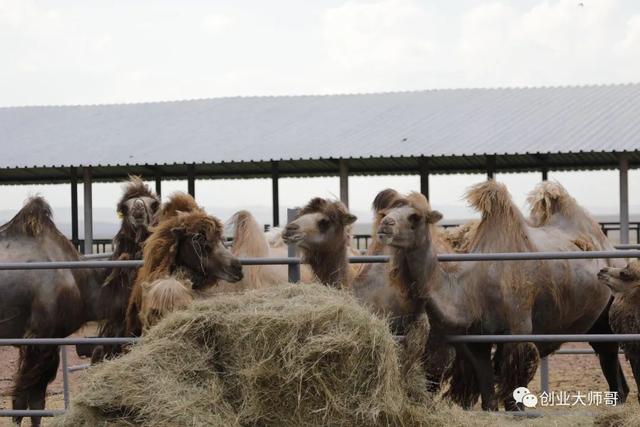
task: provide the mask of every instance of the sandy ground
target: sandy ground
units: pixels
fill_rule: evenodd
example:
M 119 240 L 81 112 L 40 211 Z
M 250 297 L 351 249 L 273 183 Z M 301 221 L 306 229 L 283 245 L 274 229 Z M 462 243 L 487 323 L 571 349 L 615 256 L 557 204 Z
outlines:
M 18 353 L 18 348 L 2 346 L 0 349 L 0 409 L 11 409 L 11 396 L 13 376 L 17 369 Z M 56 378 L 47 389 L 47 394 L 46 409 L 64 409 L 63 388 L 63 379 L 61 363 Z M 69 366 L 89 363 L 89 359 L 77 357 L 74 346 L 69 346 L 67 349 L 68 362 Z M 69 374 L 70 386 L 70 396 L 72 397 L 83 371 L 77 371 Z M 71 336 L 90 336 L 95 329 L 93 326 L 89 326 Z M 13 426 L 9 418 L 0 417 L 0 426 Z M 30 425 L 28 419 L 24 419 L 22 425 Z M 42 424 L 47 426 L 46 419 Z
M 594 355 L 555 355 L 550 358 L 550 389 L 557 392 L 565 391 L 575 396 L 578 391 L 585 395 L 592 391 L 606 392 L 607 388 L 606 383 L 601 373 L 598 360 Z M 12 377 L 16 367 L 18 353 L 17 349 L 10 347 L 0 347 L 0 409 L 11 409 L 11 389 Z M 589 413 L 601 413 L 610 409 L 606 407 L 587 407 L 578 405 L 569 407 L 541 408 L 541 412 L 562 412 L 563 417 L 546 418 L 550 425 L 590 425 L 591 416 L 583 416 Z M 64 405 L 63 398 L 62 373 L 59 369 L 57 377 L 47 390 L 47 409 L 62 409 Z M 630 399 L 635 406 L 637 399 L 637 389 L 628 363 L 621 354 L 621 359 L 631 390 Z M 69 366 L 88 363 L 87 359 L 79 358 L 75 353 L 75 348 L 69 346 L 68 353 Z M 71 391 L 72 398 L 77 385 L 81 380 L 81 372 L 70 373 Z M 535 394 L 541 394 L 539 372 L 528 387 Z M 507 422 L 505 418 L 493 416 L 488 416 L 487 425 L 501 425 Z M 539 420 L 522 420 L 517 424 L 522 426 L 533 425 L 545 425 Z M 562 348 L 588 348 L 587 344 L 567 344 Z M 10 420 L 6 418 L 0 418 L 0 426 L 11 426 Z M 76 336 L 83 336 L 90 335 L 85 332 L 79 332 Z M 28 425 L 24 420 L 22 425 Z

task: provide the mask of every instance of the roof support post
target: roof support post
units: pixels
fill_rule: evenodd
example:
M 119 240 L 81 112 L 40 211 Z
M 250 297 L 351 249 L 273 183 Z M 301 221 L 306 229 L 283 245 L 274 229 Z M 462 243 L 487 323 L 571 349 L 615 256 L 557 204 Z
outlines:
M 495 169 L 496 160 L 495 155 L 490 155 L 492 156 L 486 156 L 487 177 L 487 180 L 490 180 L 494 179 Z
M 191 164 L 187 165 L 187 176 L 188 192 L 191 196 L 195 198 L 195 166 L 194 164 Z
M 155 179 L 155 191 L 158 197 L 161 197 L 162 183 L 162 178 L 160 174 L 156 174 Z
M 78 249 L 78 244 L 79 240 L 78 235 L 78 195 L 77 184 L 78 180 L 77 173 L 77 169 L 74 167 L 70 167 L 70 179 L 71 201 L 71 239 L 74 246 Z
M 349 167 L 347 159 L 340 159 L 339 162 L 340 189 L 340 199 L 348 208 L 349 204 L 349 194 L 348 181 Z
M 420 191 L 429 201 L 429 176 L 428 159 L 423 157 L 420 161 L 420 170 L 419 172 L 420 176 Z
M 279 180 L 278 163 L 274 161 L 272 164 L 272 214 L 273 216 L 272 223 L 274 227 L 279 227 Z
M 84 243 L 83 254 L 92 254 L 93 236 L 92 209 L 92 175 L 90 167 L 84 167 L 83 170 L 84 212 Z
M 619 160 L 619 194 L 620 210 L 619 214 L 620 222 L 620 244 L 629 244 L 629 202 L 628 179 L 628 173 L 629 165 L 627 156 L 625 154 L 621 154 Z
M 541 172 L 542 174 L 542 181 L 547 181 L 548 179 L 548 170 L 547 168 L 543 168 Z

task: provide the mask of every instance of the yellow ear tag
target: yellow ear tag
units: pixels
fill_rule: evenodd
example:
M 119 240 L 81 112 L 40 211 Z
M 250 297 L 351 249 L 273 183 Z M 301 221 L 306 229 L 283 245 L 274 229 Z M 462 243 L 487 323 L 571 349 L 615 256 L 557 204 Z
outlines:
M 117 215 L 119 219 L 123 219 L 124 216 L 122 212 L 121 211 L 117 211 Z

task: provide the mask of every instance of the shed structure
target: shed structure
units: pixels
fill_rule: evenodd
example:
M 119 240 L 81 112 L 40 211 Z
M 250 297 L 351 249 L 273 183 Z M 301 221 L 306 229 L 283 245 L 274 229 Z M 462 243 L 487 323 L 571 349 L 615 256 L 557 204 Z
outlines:
M 340 198 L 348 204 L 348 176 L 353 175 L 419 174 L 422 193 L 429 195 L 429 174 L 476 173 L 517 172 L 540 171 L 544 180 L 549 170 L 620 170 L 620 205 L 621 243 L 628 243 L 628 169 L 640 165 L 640 84 L 561 87 L 431 90 L 411 92 L 311 96 L 245 97 L 108 105 L 10 107 L 0 108 L 0 142 L 4 148 L 0 163 L 0 184 L 49 183 L 71 183 L 73 240 L 78 238 L 77 183 L 82 178 L 85 192 L 85 251 L 91 251 L 91 182 L 119 181 L 134 173 L 155 181 L 158 194 L 164 179 L 187 179 L 189 192 L 194 196 L 196 179 L 245 178 L 272 178 L 273 224 L 278 226 L 278 179 L 282 177 L 340 176 Z

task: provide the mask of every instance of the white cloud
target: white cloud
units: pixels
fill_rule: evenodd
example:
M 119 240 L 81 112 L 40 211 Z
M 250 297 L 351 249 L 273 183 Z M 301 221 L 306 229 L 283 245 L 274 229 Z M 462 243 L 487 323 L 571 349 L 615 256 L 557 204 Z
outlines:
M 413 62 L 414 58 L 423 58 L 432 54 L 434 49 L 432 41 L 433 33 L 432 18 L 418 2 L 411 0 L 397 0 L 365 1 L 349 0 L 343 4 L 326 12 L 324 33 L 330 58 L 347 67 L 363 66 L 372 63 L 395 63 L 399 65 Z

